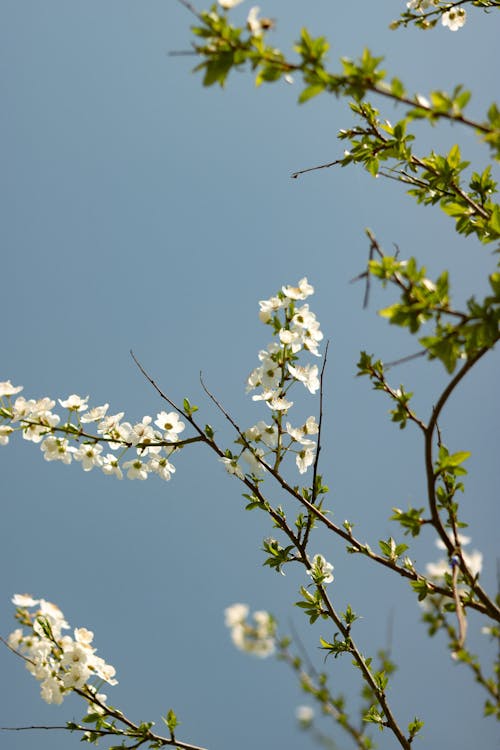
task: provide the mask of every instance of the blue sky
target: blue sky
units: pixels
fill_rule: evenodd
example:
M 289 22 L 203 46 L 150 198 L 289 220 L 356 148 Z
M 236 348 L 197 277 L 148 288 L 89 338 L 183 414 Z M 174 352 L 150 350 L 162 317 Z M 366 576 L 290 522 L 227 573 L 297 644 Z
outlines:
M 362 287 L 348 282 L 364 268 L 368 250 L 363 228 L 370 227 L 385 247 L 397 243 L 403 257 L 418 255 L 433 276 L 450 265 L 458 303 L 486 288 L 484 278 L 494 267 L 488 250 L 454 234 L 450 221 L 436 211 L 415 206 L 397 185 L 374 180 L 356 169 L 322 171 L 291 181 L 292 171 L 337 158 L 343 150 L 334 133 L 350 122 L 346 103 L 324 97 L 299 108 L 296 87 L 282 84 L 256 90 L 249 75 L 233 75 L 225 90 L 204 90 L 189 57 L 171 57 L 168 52 L 189 48 L 191 16 L 175 1 L 4 0 L 0 8 L 0 83 L 3 101 L 1 210 L 4 241 L 2 379 L 24 385 L 26 397 L 85 395 L 135 420 L 164 408 L 129 356 L 130 348 L 175 401 L 189 396 L 228 447 L 232 434 L 201 391 L 198 373 L 242 425 L 255 424 L 266 411 L 244 394 L 245 380 L 270 336 L 257 319 L 258 301 L 306 275 L 317 290 L 310 303 L 331 343 L 325 390 L 324 474 L 335 519 L 355 521 L 358 535 L 372 543 L 397 531 L 388 521 L 392 506 L 418 505 L 424 491 L 420 441 L 411 429 L 401 432 L 387 419 L 388 404 L 354 373 L 359 350 L 366 349 L 388 361 L 413 351 L 412 342 L 375 315 L 390 298 L 375 289 L 369 310 L 362 310 Z M 252 660 L 233 649 L 223 623 L 223 608 L 238 600 L 273 611 L 287 633 L 291 620 L 321 667 L 317 646 L 322 627 L 310 629 L 293 603 L 304 580 L 294 569 L 283 578 L 262 567 L 261 541 L 273 531 L 265 517 L 244 512 L 238 484 L 198 445 L 178 456 L 173 481 L 117 482 L 100 474 L 44 462 L 36 446 L 18 440 L 0 451 L 3 505 L 0 594 L 0 633 L 13 629 L 11 594 L 26 591 L 58 603 L 72 625 L 92 628 L 100 654 L 117 667 L 120 684 L 108 692 L 111 702 L 138 720 L 156 720 L 172 706 L 182 722 L 178 737 L 215 750 L 310 746 L 293 721 L 295 705 L 306 702 L 284 664 Z M 317 546 L 336 567 L 335 599 L 362 614 L 357 637 L 366 655 L 385 645 L 391 619 L 393 655 L 400 665 L 390 699 L 403 724 L 419 714 L 427 721 L 421 746 L 467 748 L 480 736 L 487 747 L 498 735 L 492 723 L 481 721 L 482 693 L 448 657 L 441 637 L 429 642 L 408 587 L 344 553 L 343 545 L 318 532 Z M 470 115 L 480 117 L 497 93 L 496 16 L 474 13 L 460 33 L 387 30 L 403 3 L 298 4 L 270 0 L 262 12 L 277 19 L 276 44 L 288 49 L 302 25 L 331 39 L 331 68 L 340 56 L 357 56 L 365 46 L 386 57 L 388 69 L 420 93 L 461 83 L 474 90 Z M 498 543 L 498 402 L 492 398 L 498 379 L 499 353 L 488 356 L 466 380 L 444 415 L 442 430 L 452 450 L 472 450 L 463 513 L 474 545 L 485 553 L 483 584 L 493 591 Z M 42 704 L 36 683 L 6 648 L 2 653 L 2 725 L 59 724 L 80 716 L 76 700 L 57 707 Z M 426 415 L 446 381 L 438 365 L 418 362 L 400 368 L 394 376 L 410 390 Z M 489 154 L 460 127 L 421 128 L 422 150 L 463 144 L 464 157 L 484 166 Z M 68 748 L 79 741 L 62 733 L 4 734 L 3 745 L 11 750 Z M 358 688 L 348 663 L 326 663 L 339 690 L 355 697 Z M 411 552 L 420 565 L 440 557 L 427 536 Z M 487 644 L 471 622 L 471 646 L 490 657 Z M 317 406 L 311 396 L 299 407 L 310 414 Z M 390 738 L 381 737 L 379 747 L 394 747 Z M 233 12 L 244 19 L 248 2 Z

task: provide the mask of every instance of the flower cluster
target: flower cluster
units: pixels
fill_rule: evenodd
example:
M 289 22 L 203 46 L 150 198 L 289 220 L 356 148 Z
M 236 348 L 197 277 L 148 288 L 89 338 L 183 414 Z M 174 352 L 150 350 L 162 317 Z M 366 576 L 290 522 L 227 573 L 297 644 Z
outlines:
M 274 619 L 267 611 L 254 611 L 253 616 L 253 624 L 247 620 L 249 609 L 248 605 L 237 603 L 225 609 L 225 624 L 231 631 L 231 637 L 233 642 L 238 649 L 262 658 L 271 655 L 275 649 L 275 639 L 276 625 Z
M 289 422 L 284 422 L 284 416 L 294 404 L 289 398 L 289 390 L 296 382 L 301 384 L 313 395 L 321 388 L 317 364 L 298 364 L 299 355 L 305 351 L 319 357 L 319 344 L 323 338 L 319 323 L 307 304 L 299 304 L 315 292 L 313 288 L 304 277 L 296 287 L 284 286 L 278 294 L 267 300 L 260 301 L 259 319 L 272 327 L 277 340 L 271 342 L 258 356 L 260 363 L 250 374 L 247 380 L 247 392 L 257 391 L 251 399 L 266 403 L 272 413 L 271 422 L 261 421 L 244 432 L 243 448 L 239 457 L 228 456 L 221 459 L 229 472 L 243 479 L 245 473 L 239 463 L 240 456 L 248 465 L 250 473 L 258 476 L 266 470 L 265 457 L 270 454 L 276 459 L 288 451 L 295 453 L 297 467 L 302 474 L 314 463 L 316 447 L 315 440 L 311 438 L 318 433 L 319 428 L 314 416 L 309 416 L 301 426 L 295 427 Z
M 86 473 L 96 467 L 101 469 L 104 473 L 122 479 L 124 470 L 129 479 L 145 479 L 153 473 L 168 481 L 176 470 L 168 458 L 178 447 L 179 435 L 186 428 L 176 412 L 159 412 L 154 423 L 152 417 L 146 416 L 137 424 L 123 421 L 124 413 L 108 415 L 109 404 L 88 408 L 88 398 L 72 394 L 66 399 L 59 399 L 60 406 L 69 411 L 65 422 L 54 411 L 55 401 L 47 397 L 36 400 L 22 397 L 13 398 L 22 390 L 22 386 L 13 386 L 10 381 L 0 382 L 0 445 L 7 445 L 10 437 L 14 431 L 21 431 L 24 439 L 40 445 L 46 461 L 59 461 L 65 464 L 78 461 Z M 134 457 L 127 461 L 122 460 L 130 448 L 134 451 Z M 89 424 L 96 424 L 96 434 L 89 434 Z M 112 452 L 104 453 L 103 445 Z
M 330 583 L 334 580 L 333 572 L 334 566 L 328 562 L 326 560 L 321 554 L 316 554 L 313 558 L 311 568 L 307 570 L 307 575 L 311 576 L 314 583 L 320 585 Z
M 96 693 L 96 687 L 88 682 L 94 678 L 116 686 L 115 669 L 96 654 L 96 649 L 92 647 L 93 633 L 85 628 L 75 628 L 73 638 L 68 635 L 62 635 L 62 631 L 70 628 L 60 609 L 55 605 L 42 599 L 34 599 L 29 595 L 17 595 L 11 600 L 17 608 L 16 619 L 27 629 L 27 633 L 20 627 L 10 634 L 8 641 L 9 646 L 24 657 L 27 668 L 34 677 L 41 682 L 41 697 L 48 703 L 61 704 L 65 694 L 75 689 L 85 690 L 91 702 Z M 33 613 L 28 610 L 38 607 Z
M 453 560 L 446 559 L 442 559 L 434 563 L 427 563 L 426 570 L 428 576 L 436 580 L 443 580 L 446 574 L 450 574 Z M 483 556 L 480 551 L 475 550 L 470 553 L 462 552 L 463 560 L 473 576 L 479 575 L 482 569 Z M 461 546 L 469 544 L 470 538 L 463 535 L 459 535 L 459 541 Z M 441 539 L 437 539 L 435 543 L 438 548 L 445 551 L 446 547 L 444 543 Z
M 453 7 L 442 12 L 441 19 L 442 25 L 449 28 L 452 31 L 456 31 L 464 26 L 466 19 L 466 9 L 459 7 Z M 424 14 L 429 8 L 436 7 L 449 7 L 449 3 L 442 3 L 441 0 L 410 0 L 407 3 L 407 8 Z

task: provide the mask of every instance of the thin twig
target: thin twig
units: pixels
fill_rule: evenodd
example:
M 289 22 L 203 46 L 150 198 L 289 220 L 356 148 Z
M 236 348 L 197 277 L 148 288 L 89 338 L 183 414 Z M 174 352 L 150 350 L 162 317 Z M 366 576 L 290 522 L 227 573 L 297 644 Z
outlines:
M 17 656 L 27 662 L 31 664 L 35 664 L 35 662 L 31 659 L 30 659 L 14 648 L 9 644 L 7 640 L 0 636 L 0 642 L 1 642 L 11 651 Z
M 295 172 L 291 174 L 291 178 L 296 179 L 303 174 L 310 172 L 328 168 L 341 164 L 343 160 L 335 160 L 335 161 L 303 169 Z
M 59 730 L 87 732 L 97 733 L 101 736 L 117 735 L 126 736 L 119 732 L 101 729 L 96 729 L 89 726 L 86 727 L 77 725 L 70 728 L 65 725 L 29 725 L 31 726 L 11 727 L 0 727 L 0 731 L 16 731 L 39 730 Z M 206 748 L 181 741 L 177 739 L 173 740 L 151 733 L 151 740 L 159 741 L 165 746 L 171 746 L 175 748 L 181 748 L 184 750 L 206 750 Z
M 323 417 L 323 399 L 324 391 L 323 387 L 325 370 L 327 362 L 329 343 L 327 339 L 323 362 L 320 375 L 319 404 L 318 427 L 317 448 L 313 468 L 313 473 L 311 499 L 312 504 L 315 504 L 317 497 L 317 482 L 319 459 L 321 448 L 321 436 Z M 309 515 L 305 529 L 303 540 L 304 549 L 308 542 L 313 520 L 312 516 Z
M 458 626 L 458 647 L 463 648 L 466 639 L 467 627 L 467 621 L 463 605 L 461 601 L 458 585 L 459 568 L 458 561 L 454 561 L 452 571 L 452 582 L 453 596 L 455 603 Z
M 427 355 L 427 350 L 422 350 L 420 351 L 403 357 L 384 364 L 384 369 L 387 370 L 391 368 L 407 362 L 414 360 L 423 356 Z

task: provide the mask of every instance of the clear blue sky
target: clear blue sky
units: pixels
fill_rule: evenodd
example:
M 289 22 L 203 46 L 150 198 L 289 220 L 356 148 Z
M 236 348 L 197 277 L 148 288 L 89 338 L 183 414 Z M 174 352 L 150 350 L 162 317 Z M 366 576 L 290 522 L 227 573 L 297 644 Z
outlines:
M 257 318 L 257 301 L 306 275 L 317 289 L 311 303 L 331 344 L 326 393 L 323 475 L 332 489 L 330 505 L 337 520 L 350 519 L 369 544 L 398 531 L 387 521 L 393 506 L 419 505 L 424 493 L 421 444 L 411 429 L 401 432 L 387 419 L 388 403 L 354 375 L 358 352 L 365 348 L 388 360 L 413 352 L 412 342 L 376 317 L 376 309 L 390 299 L 375 291 L 369 311 L 362 310 L 362 288 L 348 282 L 363 269 L 368 254 L 364 228 L 370 226 L 385 247 L 398 243 L 402 256 L 419 255 L 432 275 L 451 265 L 459 302 L 485 289 L 484 277 L 493 266 L 488 250 L 455 235 L 446 217 L 413 204 L 396 184 L 377 182 L 359 170 L 323 171 L 291 181 L 292 171 L 337 158 L 343 147 L 333 136 L 350 121 L 346 104 L 324 97 L 298 108 L 296 87 L 282 84 L 256 90 L 249 75 L 234 75 L 225 90 L 203 90 L 190 57 L 170 57 L 168 52 L 189 48 L 191 16 L 174 0 L 78 0 L 4 0 L 0 7 L 0 82 L 3 104 L 1 148 L 2 280 L 2 368 L 0 379 L 24 385 L 26 397 L 87 395 L 136 421 L 163 408 L 128 356 L 131 348 L 174 400 L 190 397 L 228 446 L 232 436 L 201 392 L 198 372 L 242 425 L 253 424 L 266 414 L 244 394 L 244 382 L 269 334 Z M 282 747 L 297 750 L 311 746 L 294 724 L 294 706 L 305 701 L 284 665 L 254 660 L 234 650 L 223 624 L 223 608 L 239 600 L 274 612 L 286 633 L 292 620 L 320 667 L 317 644 L 323 628 L 309 629 L 294 602 L 304 577 L 292 569 L 284 579 L 262 567 L 261 539 L 272 532 L 266 517 L 244 512 L 239 485 L 198 446 L 178 457 L 173 481 L 117 482 L 99 473 L 45 463 L 37 447 L 19 440 L 0 450 L 3 507 L 0 552 L 0 633 L 13 629 L 11 595 L 25 591 L 58 603 L 72 625 L 92 628 L 99 653 L 118 668 L 119 685 L 108 691 L 110 701 L 136 720 L 156 720 L 172 706 L 182 721 L 178 738 L 218 750 Z M 482 693 L 448 657 L 441 637 L 429 642 L 408 587 L 344 553 L 341 543 L 318 534 L 317 548 L 336 566 L 335 599 L 341 609 L 349 602 L 362 617 L 356 636 L 365 655 L 385 645 L 391 616 L 393 656 L 401 664 L 390 698 L 403 724 L 420 714 L 427 722 L 419 747 L 467 750 L 481 737 L 483 747 L 492 747 L 499 735 L 492 721 L 481 722 Z M 479 118 L 498 93 L 498 17 L 475 12 L 461 32 L 388 31 L 403 2 L 292 3 L 269 0 L 262 12 L 277 19 L 276 44 L 288 47 L 302 25 L 330 37 L 332 69 L 340 56 L 357 56 L 365 46 L 386 57 L 388 69 L 420 93 L 461 83 L 475 90 L 470 112 Z M 442 430 L 452 450 L 473 450 L 463 510 L 474 545 L 485 553 L 483 584 L 493 591 L 498 550 L 498 353 L 482 361 L 444 415 Z M 5 648 L 1 653 L 2 687 L 1 725 L 58 724 L 81 716 L 77 701 L 58 707 L 42 704 L 36 683 Z M 419 362 L 395 372 L 427 414 L 445 380 L 439 368 Z M 464 130 L 443 127 L 423 132 L 423 149 L 464 143 L 464 157 L 484 166 L 488 153 Z M 2 734 L 0 744 L 8 750 L 66 750 L 79 742 L 65 733 Z M 355 674 L 340 660 L 328 664 L 335 685 L 349 696 L 357 693 Z M 439 556 L 427 536 L 411 552 L 421 566 Z M 485 656 L 492 653 L 472 622 L 471 646 Z M 386 735 L 375 738 L 384 749 L 395 745 Z M 250 4 L 245 2 L 234 15 L 244 17 Z

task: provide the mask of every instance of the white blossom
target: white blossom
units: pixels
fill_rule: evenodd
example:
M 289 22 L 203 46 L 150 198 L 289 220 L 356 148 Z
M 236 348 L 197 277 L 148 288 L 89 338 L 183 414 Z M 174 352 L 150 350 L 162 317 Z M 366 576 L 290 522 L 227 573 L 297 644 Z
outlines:
M 87 472 L 91 470 L 96 466 L 101 467 L 103 464 L 103 460 L 100 454 L 103 449 L 102 445 L 96 444 L 85 443 L 79 447 L 73 454 L 74 459 L 81 462 L 83 470 Z
M 259 313 L 259 318 L 261 322 L 265 323 L 269 322 L 275 313 L 279 310 L 284 307 L 288 304 L 288 300 L 281 299 L 277 296 L 272 296 L 269 300 L 265 300 L 259 301 L 260 310 Z
M 10 380 L 0 382 L 0 398 L 5 396 L 9 397 L 23 390 L 23 386 L 13 386 Z
M 168 481 L 171 479 L 171 475 L 176 471 L 175 467 L 170 463 L 166 457 L 162 457 L 157 455 L 153 455 L 150 459 L 148 463 L 148 470 L 152 473 L 156 474 L 166 481 Z
M 258 6 L 253 6 L 250 10 L 248 14 L 247 21 L 247 26 L 253 36 L 261 36 L 264 30 L 271 27 L 274 23 L 268 19 L 259 19 L 260 7 Z
M 231 638 L 235 646 L 240 650 L 262 658 L 271 655 L 275 649 L 275 632 L 276 628 L 274 620 L 267 611 L 257 611 L 253 613 L 253 622 L 248 621 L 249 607 L 245 604 L 238 603 L 225 609 L 225 625 L 231 629 Z
M 251 473 L 258 476 L 262 474 L 265 470 L 264 466 L 258 459 L 258 457 L 262 457 L 264 455 L 264 451 L 261 449 L 256 449 L 252 452 L 249 448 L 242 451 L 242 457 L 248 465 Z
M 72 457 L 76 450 L 74 447 L 69 445 L 69 441 L 64 438 L 59 438 L 49 434 L 43 441 L 40 447 L 44 455 L 44 459 L 47 461 L 60 461 L 65 464 L 71 463 Z
M 231 627 L 244 621 L 248 615 L 249 611 L 248 605 L 240 603 L 235 603 L 224 610 L 225 616 L 225 624 L 227 627 Z
M 3 446 L 7 445 L 9 441 L 9 437 L 13 431 L 13 428 L 8 425 L 0 425 L 0 445 Z
M 226 9 L 230 9 L 240 4 L 244 0 L 219 0 L 219 4 L 222 8 Z
M 300 473 L 302 474 L 306 472 L 309 466 L 313 464 L 315 456 L 315 452 L 314 448 L 310 447 L 305 447 L 296 455 L 296 463 Z
M 83 411 L 87 409 L 87 402 L 89 397 L 82 398 L 76 394 L 72 394 L 65 400 L 59 399 L 59 403 L 63 408 L 67 408 L 71 411 Z
M 178 436 L 185 428 L 185 424 L 180 419 L 178 414 L 174 412 L 168 412 L 163 411 L 158 413 L 155 423 L 164 433 L 164 440 L 168 442 L 175 442 L 178 440 Z
M 302 725 L 306 725 L 310 724 L 313 720 L 314 716 L 314 710 L 312 707 L 305 705 L 301 705 L 296 708 L 295 714 L 296 718 Z
M 282 289 L 283 293 L 289 298 L 295 300 L 302 300 L 314 294 L 314 287 L 309 284 L 307 278 L 303 277 L 298 283 L 297 287 L 287 286 L 283 286 Z
M 289 400 L 282 396 L 273 395 L 271 399 L 267 401 L 267 405 L 274 411 L 286 411 L 293 406 L 293 402 Z
M 127 469 L 127 477 L 132 480 L 146 480 L 148 475 L 148 468 L 146 464 L 142 461 L 137 458 L 136 459 L 127 461 L 123 463 L 123 469 Z
M 101 467 L 104 474 L 111 476 L 111 475 L 116 476 L 119 480 L 123 479 L 123 473 L 120 466 L 117 458 L 112 454 L 108 454 L 102 458 L 102 463 Z
M 241 468 L 238 463 L 237 459 L 226 457 L 221 457 L 219 460 L 223 463 L 228 473 L 236 476 L 240 479 L 244 479 L 244 474 Z
M 15 594 L 11 600 L 13 604 L 17 607 L 27 607 L 29 608 L 37 605 L 40 600 L 34 598 L 29 594 Z
M 334 580 L 333 573 L 334 566 L 325 560 L 322 554 L 316 554 L 313 558 L 311 568 L 307 571 L 307 575 L 311 576 L 314 582 L 318 584 L 326 584 L 331 582 Z
M 465 564 L 468 568 L 473 576 L 479 575 L 482 569 L 483 557 L 481 551 L 475 550 L 469 553 L 462 549 L 462 556 Z M 434 563 L 430 563 L 426 564 L 426 571 L 428 576 L 434 579 L 443 579 L 446 573 L 451 573 L 451 568 L 450 561 L 444 558 Z M 458 540 L 461 546 L 465 546 L 470 542 L 470 538 L 459 533 Z M 438 548 L 445 551 L 447 548 L 445 544 L 441 539 L 437 539 L 435 543 Z
M 466 21 L 466 10 L 463 8 L 454 8 L 442 14 L 442 25 L 449 28 L 451 32 L 452 31 L 456 31 L 463 27 Z
M 63 701 L 65 693 L 73 689 L 82 689 L 95 675 L 112 685 L 118 684 L 114 677 L 116 669 L 95 655 L 96 648 L 92 648 L 93 632 L 85 628 L 75 628 L 74 639 L 70 635 L 61 636 L 61 631 L 69 628 L 62 612 L 57 606 L 43 599 L 35 599 L 28 594 L 16 594 L 11 601 L 22 611 L 15 616 L 25 625 L 30 624 L 27 634 L 19 627 L 11 633 L 8 639 L 9 646 L 26 656 L 26 667 L 40 683 L 41 696 L 46 702 L 59 704 Z M 39 606 L 35 613 L 27 610 Z M 90 691 L 95 690 L 92 685 L 88 685 Z
M 295 366 L 288 364 L 288 369 L 291 375 L 297 380 L 303 383 L 308 390 L 313 394 L 320 388 L 320 381 L 318 375 L 318 369 L 317 365 Z
M 97 422 L 103 419 L 109 407 L 109 404 L 105 404 L 101 406 L 94 407 L 81 416 L 80 420 L 82 423 L 86 423 Z

